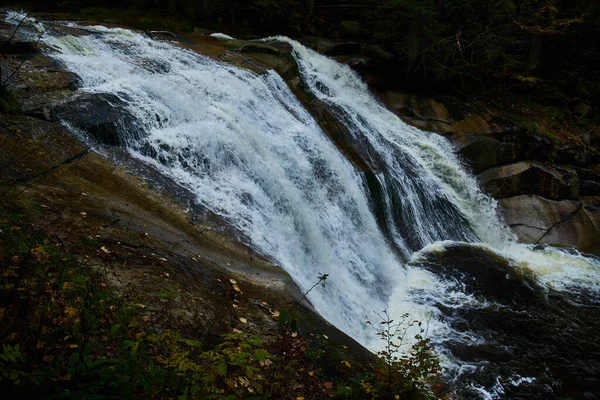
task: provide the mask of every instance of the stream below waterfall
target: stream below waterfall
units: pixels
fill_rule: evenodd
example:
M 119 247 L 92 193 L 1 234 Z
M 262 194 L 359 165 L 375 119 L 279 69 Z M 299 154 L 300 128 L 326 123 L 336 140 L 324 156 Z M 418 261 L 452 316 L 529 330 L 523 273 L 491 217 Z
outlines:
M 381 346 L 365 320 L 377 320 L 375 313 L 386 309 L 394 319 L 406 313 L 427 325 L 427 332 L 447 369 L 451 391 L 466 399 L 521 398 L 600 398 L 600 260 L 571 250 L 520 244 L 497 216 L 495 201 L 480 191 L 476 179 L 463 165 L 445 138 L 408 126 L 378 102 L 353 70 L 284 37 L 266 38 L 291 44 L 303 83 L 309 92 L 330 109 L 373 174 L 370 180 L 340 152 L 275 71 L 259 74 L 214 60 L 187 49 L 127 29 L 85 25 L 85 36 L 50 32 L 41 37 L 49 55 L 82 78 L 80 92 L 109 95 L 123 103 L 133 122 L 121 126 L 119 143 L 133 157 L 150 165 L 194 194 L 197 203 L 221 216 L 244 235 L 253 249 L 282 265 L 302 290 L 310 288 L 321 274 L 330 275 L 326 285 L 311 291 L 308 298 L 323 317 L 368 348 L 376 350 Z M 43 23 L 30 19 L 32 37 L 45 28 Z M 24 16 L 13 12 L 8 19 L 18 23 Z M 62 26 L 80 27 L 73 22 L 58 22 Z

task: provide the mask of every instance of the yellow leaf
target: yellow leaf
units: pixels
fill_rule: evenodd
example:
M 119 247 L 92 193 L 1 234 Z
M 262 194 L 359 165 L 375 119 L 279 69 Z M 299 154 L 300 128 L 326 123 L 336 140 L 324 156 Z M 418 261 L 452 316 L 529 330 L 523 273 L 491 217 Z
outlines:
M 311 376 L 314 376 L 315 372 L 314 371 L 310 371 L 307 373 Z
M 47 260 L 48 256 L 42 246 L 39 247 L 31 249 L 31 252 L 34 257 L 39 261 Z
M 233 285 L 237 284 L 237 281 L 234 279 L 230 278 L 229 280 Z
M 64 310 L 64 314 L 68 317 L 73 317 L 77 315 L 77 309 L 72 307 L 67 306 Z
M 262 301 L 261 304 L 265 306 L 268 306 L 268 302 L 264 301 Z
M 247 323 L 247 319 L 240 317 L 239 320 L 244 324 L 246 324 Z
M 351 364 L 347 361 L 343 360 L 345 361 L 341 361 L 349 368 L 351 368 Z
M 76 344 L 71 344 L 70 343 L 69 348 L 76 348 L 79 346 Z
M 303 397 L 297 397 L 296 400 L 305 400 L 305 398 Z
M 106 254 L 108 254 L 111 252 L 104 246 L 103 246 L 99 249 L 102 251 Z

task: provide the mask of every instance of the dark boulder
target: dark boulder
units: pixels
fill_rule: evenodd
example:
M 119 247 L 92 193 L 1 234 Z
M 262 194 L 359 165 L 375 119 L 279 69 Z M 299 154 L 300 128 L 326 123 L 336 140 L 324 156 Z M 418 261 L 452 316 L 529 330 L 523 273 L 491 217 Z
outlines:
M 464 135 L 456 138 L 452 138 L 454 143 L 458 149 L 460 154 L 466 158 L 475 173 L 479 173 L 487 169 L 526 160 L 536 160 L 543 161 L 549 159 L 553 148 L 552 143 L 547 139 L 524 130 L 517 130 L 507 129 L 492 133 L 486 134 Z
M 519 163 L 507 165 L 489 169 L 479 174 L 479 179 L 484 190 L 489 194 L 498 199 L 526 194 L 535 194 L 545 198 L 556 200 L 563 199 L 577 199 L 579 196 L 577 175 L 574 170 L 557 167 L 535 162 L 519 162 Z
M 66 101 L 56 105 L 51 111 L 51 119 L 63 121 L 80 130 L 99 143 L 115 146 L 124 146 L 129 140 L 134 140 L 142 136 L 143 132 L 136 119 L 127 109 L 127 102 L 114 94 L 98 93 L 83 93 L 72 97 Z

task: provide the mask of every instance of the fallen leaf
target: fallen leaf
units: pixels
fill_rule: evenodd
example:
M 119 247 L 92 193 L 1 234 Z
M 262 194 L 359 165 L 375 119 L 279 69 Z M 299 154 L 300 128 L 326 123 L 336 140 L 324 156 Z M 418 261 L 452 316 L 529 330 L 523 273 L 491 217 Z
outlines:
M 71 344 L 70 343 L 69 348 L 76 348 L 79 346 L 76 344 Z
M 260 366 L 264 367 L 265 366 L 270 366 L 274 363 L 269 359 L 265 359 L 267 360 L 261 361 L 259 362 Z
M 263 304 L 261 305 L 268 306 L 268 302 L 264 301 L 260 303 Z
M 230 278 L 229 281 L 233 284 L 235 284 L 233 285 L 237 284 L 237 281 L 234 279 Z
M 80 212 L 80 214 L 82 217 L 86 217 L 87 215 L 87 213 L 85 212 Z
M 159 261 L 167 262 L 167 259 L 163 257 L 157 259 L 161 260 Z
M 247 319 L 241 317 L 239 318 L 240 322 L 243 322 L 241 323 L 245 324 L 247 323 Z
M 104 246 L 103 246 L 99 249 L 102 251 L 106 254 L 108 254 L 111 252 Z
M 351 368 L 351 364 L 347 361 L 346 362 L 345 360 L 341 362 L 343 363 L 349 368 Z
M 323 387 L 325 387 L 325 388 L 330 390 L 333 389 L 333 383 L 331 382 L 325 382 L 324 384 L 323 382 Z
M 275 311 L 273 312 L 272 313 L 272 317 L 277 318 L 280 316 L 280 312 L 279 311 Z
M 325 338 L 327 341 L 329 339 L 327 335 L 322 335 L 324 339 Z
M 234 328 L 231 330 L 235 333 L 242 333 L 242 331 L 236 328 Z

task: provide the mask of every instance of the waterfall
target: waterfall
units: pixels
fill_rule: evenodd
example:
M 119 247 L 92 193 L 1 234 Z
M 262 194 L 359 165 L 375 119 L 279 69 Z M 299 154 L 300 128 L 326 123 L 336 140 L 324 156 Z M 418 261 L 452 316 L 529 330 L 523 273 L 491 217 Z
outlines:
M 198 202 L 223 217 L 246 235 L 257 251 L 277 261 L 303 290 L 313 285 L 321 274 L 329 274 L 327 285 L 311 292 L 308 299 L 322 315 L 351 336 L 367 345 L 372 336 L 364 322 L 373 312 L 386 308 L 387 296 L 405 271 L 379 229 L 364 191 L 362 178 L 321 130 L 316 122 L 293 95 L 283 80 L 273 70 L 263 75 L 215 61 L 199 54 L 125 29 L 87 26 L 88 36 L 46 36 L 43 41 L 55 51 L 52 55 L 81 77 L 83 84 L 81 91 L 112 94 L 124 100 L 145 135 L 123 133 L 128 151 L 186 187 L 195 194 Z
M 534 250 L 533 246 L 518 244 L 514 235 L 498 217 L 496 201 L 481 192 L 475 177 L 468 172 L 456 155 L 449 141 L 441 136 L 409 126 L 377 101 L 356 73 L 347 66 L 339 63 L 285 37 L 273 38 L 291 44 L 303 78 L 312 93 L 336 111 L 339 118 L 367 154 L 372 170 L 382 169 L 375 164 L 383 162 L 385 166 L 377 175 L 384 194 L 388 222 L 395 228 L 390 232 L 397 245 L 412 257 L 414 251 L 442 249 L 445 243 L 429 246 L 436 242 L 453 241 L 472 242 L 487 246 L 489 250 L 509 258 L 517 265 L 532 270 L 546 283 L 557 289 L 571 290 L 576 286 L 598 290 L 600 274 L 598 260 L 586 257 L 575 251 L 549 248 Z
M 496 309 L 505 307 L 469 290 L 464 274 L 444 275 L 422 265 L 447 266 L 432 259 L 458 246 L 507 262 L 512 269 L 523 271 L 546 290 L 600 292 L 600 261 L 572 251 L 518 244 L 509 229 L 497 218 L 496 202 L 481 192 L 473 175 L 466 170 L 445 138 L 408 126 L 371 96 L 366 85 L 351 69 L 284 37 L 275 38 L 292 44 L 301 75 L 310 92 L 327 106 L 345 127 L 375 178 L 383 211 L 384 228 L 376 216 L 367 178 L 346 159 L 274 71 L 259 74 L 210 59 L 191 50 L 126 29 L 85 26 L 86 35 L 47 34 L 42 39 L 53 56 L 82 78 L 82 92 L 111 94 L 123 100 L 141 132 L 119 132 L 131 156 L 145 161 L 195 194 L 197 202 L 225 218 L 234 227 L 243 232 L 255 250 L 278 262 L 304 291 L 323 274 L 330 274 L 326 286 L 312 291 L 308 298 L 321 315 L 370 349 L 378 346 L 364 321 L 386 308 L 393 317 L 407 313 L 430 324 L 428 334 L 443 353 L 447 343 L 493 343 L 486 335 L 467 329 L 457 329 L 450 311 Z M 476 363 L 461 362 L 446 350 L 447 362 L 458 370 L 478 368 Z M 527 377 L 508 377 L 503 382 L 529 382 Z M 490 392 L 495 384 L 472 389 Z

